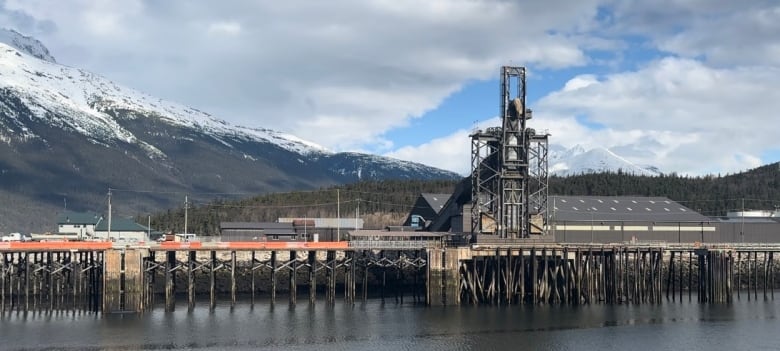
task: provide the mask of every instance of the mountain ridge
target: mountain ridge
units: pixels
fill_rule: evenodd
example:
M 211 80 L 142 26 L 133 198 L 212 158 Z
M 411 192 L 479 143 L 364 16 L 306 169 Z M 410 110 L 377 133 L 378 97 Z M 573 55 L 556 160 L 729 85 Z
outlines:
M 620 156 L 611 150 L 601 147 L 597 147 L 586 150 L 583 146 L 578 144 L 568 149 L 560 145 L 551 145 L 548 158 L 550 166 L 549 167 L 550 173 L 559 176 L 570 176 L 582 174 L 600 173 L 607 172 L 621 172 L 630 174 L 651 176 L 663 174 L 657 167 L 650 165 L 643 166 L 637 165 Z
M 292 135 L 264 128 L 236 126 L 199 110 L 163 100 L 120 85 L 100 76 L 81 69 L 60 65 L 42 53 L 49 53 L 43 45 L 26 36 L 26 41 L 11 45 L 0 43 L 0 199 L 28 209 L 0 208 L 0 231 L 32 231 L 53 230 L 54 219 L 66 201 L 70 209 L 96 211 L 105 207 L 106 193 L 110 188 L 127 190 L 115 207 L 118 215 L 134 215 L 151 212 L 178 204 L 187 193 L 193 201 L 206 201 L 225 194 L 259 194 L 280 191 L 303 190 L 370 179 L 458 179 L 458 174 L 424 165 L 381 156 L 351 153 L 337 153 Z M 0 40 L 20 37 L 18 33 L 5 31 Z

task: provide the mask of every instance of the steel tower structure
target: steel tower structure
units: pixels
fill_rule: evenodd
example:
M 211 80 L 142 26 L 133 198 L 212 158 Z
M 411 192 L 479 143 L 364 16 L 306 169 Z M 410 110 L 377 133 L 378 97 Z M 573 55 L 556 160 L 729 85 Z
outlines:
M 472 188 L 472 204 L 471 215 L 472 233 L 496 235 L 500 238 L 512 239 L 527 238 L 534 234 L 544 234 L 547 223 L 548 155 L 548 134 L 537 135 L 534 129 L 527 128 L 526 122 L 532 118 L 532 111 L 526 107 L 526 68 L 503 66 L 501 70 L 501 91 L 500 112 L 502 126 L 476 131 L 472 136 L 471 172 Z

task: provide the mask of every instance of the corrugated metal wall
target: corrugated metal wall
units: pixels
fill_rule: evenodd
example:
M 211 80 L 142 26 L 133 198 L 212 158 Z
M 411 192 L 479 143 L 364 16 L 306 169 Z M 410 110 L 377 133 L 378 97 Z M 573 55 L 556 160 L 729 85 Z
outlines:
M 780 243 L 780 223 L 724 223 L 720 222 L 700 223 L 650 222 L 562 222 L 556 224 L 555 229 L 551 231 L 557 242 L 578 243 L 616 243 L 630 241 L 661 241 L 671 243 L 692 243 L 696 242 L 713 243 Z
M 265 236 L 262 230 L 240 229 L 224 229 L 221 234 L 221 241 L 225 242 L 250 241 L 265 241 Z

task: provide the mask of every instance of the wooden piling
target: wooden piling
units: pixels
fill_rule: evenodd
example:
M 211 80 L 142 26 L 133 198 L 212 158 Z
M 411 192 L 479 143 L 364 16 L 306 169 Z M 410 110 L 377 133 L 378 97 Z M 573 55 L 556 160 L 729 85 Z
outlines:
M 253 249 L 251 253 L 250 278 L 251 276 L 251 299 L 250 306 L 254 307 L 255 300 L 256 290 L 256 275 L 255 271 L 259 268 L 255 265 L 257 264 L 256 253 Z
M 539 302 L 538 297 L 538 289 L 537 284 L 538 278 L 537 265 L 538 265 L 535 248 L 532 247 L 530 251 L 530 257 L 529 257 L 531 265 L 531 272 L 530 276 L 531 284 L 531 300 L 533 304 L 537 304 Z
M 290 250 L 289 253 L 290 260 L 289 271 L 290 272 L 289 279 L 289 301 L 290 305 L 295 305 L 297 301 L 297 280 L 296 282 L 298 265 L 297 256 L 297 252 Z
M 173 311 L 175 307 L 175 288 L 174 281 L 175 279 L 176 251 L 167 251 L 166 254 L 167 256 L 165 268 L 165 307 L 166 311 Z
M 519 297 L 518 299 L 520 304 L 526 303 L 525 288 L 525 266 L 526 268 L 525 262 L 524 251 L 522 248 L 518 250 L 519 268 L 518 270 L 519 274 Z
M 769 253 L 769 263 L 768 261 L 769 269 L 769 279 L 770 289 L 771 299 L 774 300 L 774 295 L 775 285 L 774 281 L 775 279 L 773 255 L 775 253 L 771 251 Z
M 349 277 L 350 275 L 349 284 L 349 288 L 350 292 L 348 302 L 351 304 L 355 304 L 356 284 L 357 258 L 356 251 L 348 251 L 346 254 L 348 255 L 350 264 L 349 267 Z M 415 272 L 415 285 L 417 288 L 417 282 L 420 271 L 419 267 Z M 415 289 L 415 293 L 416 302 L 419 302 L 419 288 Z M 423 253 L 422 249 L 416 252 L 416 257 L 418 260 Z
M 741 265 L 741 253 L 739 250 L 737 253 L 737 259 L 736 263 L 737 267 L 736 274 L 736 283 L 737 299 L 740 300 L 741 296 L 740 292 L 742 284 L 741 283 L 740 277 Z
M 231 253 L 231 264 L 230 268 L 231 282 L 231 307 L 234 307 L 236 303 L 237 288 L 236 279 L 237 259 L 235 249 L 229 253 Z
M 313 306 L 316 302 L 316 267 L 317 263 L 316 256 L 316 251 L 308 251 L 308 264 L 309 270 L 308 268 L 309 278 L 309 303 Z
M 216 306 L 216 270 L 218 269 L 218 265 L 216 255 L 216 251 L 211 250 L 210 253 L 210 267 L 209 271 L 210 283 L 209 289 L 210 299 L 210 309 L 214 309 Z
M 501 259 L 501 250 L 496 248 L 494 255 L 494 263 L 496 267 L 494 271 L 494 278 L 495 292 L 493 302 L 496 306 L 501 305 L 502 299 L 501 283 L 504 279 L 502 270 Z
M 551 281 L 552 285 L 552 289 L 551 298 L 553 303 L 560 303 L 561 299 L 560 298 L 560 294 L 558 288 L 558 273 L 559 267 L 558 263 L 559 261 L 559 257 L 556 249 L 552 250 L 551 262 L 552 268 L 551 266 L 552 279 Z
M 24 257 L 25 257 L 24 281 L 25 306 L 25 310 L 30 310 L 30 291 L 31 269 L 31 260 L 30 253 L 25 253 Z
M 271 251 L 271 305 L 275 304 L 276 300 L 277 280 L 278 263 L 277 262 L 277 251 Z
M 362 252 L 364 267 L 363 265 L 362 284 L 362 298 L 363 302 L 367 302 L 368 278 L 368 274 L 369 264 L 367 258 L 366 250 L 363 250 Z M 426 252 L 426 258 L 429 263 L 426 270 L 426 304 L 429 305 L 431 304 L 432 292 L 433 285 L 431 282 L 431 273 L 430 256 L 430 252 Z
M 195 282 L 194 273 L 196 265 L 196 251 L 188 251 L 188 269 L 187 273 L 188 281 L 188 308 L 193 309 L 195 305 Z
M 6 299 L 6 275 L 8 263 L 7 262 L 7 253 L 2 253 L 0 256 L 0 314 L 5 313 Z
M 753 251 L 754 257 L 754 299 L 757 300 L 758 298 L 758 255 L 758 251 Z
M 326 299 L 328 304 L 335 304 L 335 277 L 336 271 L 335 252 L 331 251 L 327 251 L 326 254 L 325 272 L 326 278 Z

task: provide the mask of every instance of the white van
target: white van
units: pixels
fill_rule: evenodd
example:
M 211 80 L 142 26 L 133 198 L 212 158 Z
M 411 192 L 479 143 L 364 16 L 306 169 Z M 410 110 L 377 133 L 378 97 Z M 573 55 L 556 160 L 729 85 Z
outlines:
M 188 242 L 197 241 L 197 237 L 196 234 L 188 233 L 184 233 L 182 234 L 176 234 L 176 241 L 181 242 Z

